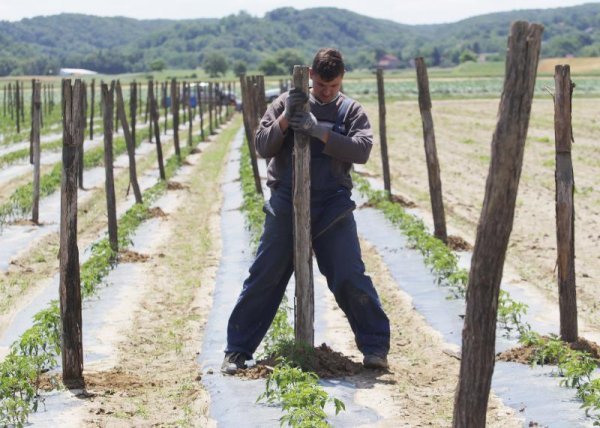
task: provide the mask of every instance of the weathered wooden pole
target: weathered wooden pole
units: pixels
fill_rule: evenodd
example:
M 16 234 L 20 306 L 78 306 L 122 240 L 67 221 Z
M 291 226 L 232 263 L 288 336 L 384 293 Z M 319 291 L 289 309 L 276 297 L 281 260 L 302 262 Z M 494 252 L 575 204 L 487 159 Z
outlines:
M 142 203 L 142 196 L 138 182 L 137 177 L 135 154 L 135 141 L 129 127 L 128 121 L 126 115 L 124 102 L 122 93 L 122 89 L 119 80 L 116 84 L 117 104 L 117 113 L 120 119 L 126 143 L 129 161 L 129 171 L 130 183 L 134 192 L 136 203 Z M 130 99 L 135 101 L 135 96 Z M 132 119 L 136 116 L 132 115 Z
M 497 126 L 492 139 L 492 152 L 484 199 L 472 258 L 466 298 L 466 308 L 462 338 L 460 376 L 456 392 L 453 427 L 484 427 L 486 423 L 486 413 L 495 359 L 495 347 L 498 299 L 506 251 L 513 223 L 516 199 L 534 90 L 543 29 L 541 25 L 518 21 L 512 24 L 508 41 L 504 87 L 500 102 Z
M 20 82 L 16 81 L 15 97 L 16 101 L 16 121 L 17 133 L 20 133 L 20 122 L 21 114 L 20 116 L 21 104 L 21 100 L 19 87 L 19 83 Z
M 83 87 L 84 100 L 83 107 L 83 114 L 81 117 L 81 123 L 80 125 L 82 129 L 80 136 L 81 140 L 77 142 L 78 154 L 78 186 L 80 189 L 84 189 L 84 149 L 85 133 L 87 122 L 87 85 L 84 83 L 82 83 Z
M 115 82 L 112 80 L 110 90 L 107 84 L 101 83 L 102 102 L 104 143 L 105 184 L 107 207 L 109 243 L 112 250 L 115 254 L 118 252 L 118 238 L 115 191 L 114 186 L 113 159 L 113 127 L 114 91 Z
M 158 108 L 156 100 L 154 96 L 153 84 L 151 80 L 148 86 L 148 95 L 150 102 L 149 106 L 151 111 L 150 113 L 151 125 L 153 125 L 155 140 L 156 138 L 157 158 L 158 164 L 160 177 L 162 180 L 166 180 L 166 175 L 164 167 L 163 155 L 162 150 L 162 146 L 160 140 L 159 117 Z
M 204 122 L 203 108 L 202 95 L 201 82 L 198 82 L 196 87 L 197 99 L 198 108 L 200 120 L 200 133 L 202 141 L 205 141 Z
M 32 166 L 34 162 L 33 157 L 33 117 L 34 103 L 33 96 L 34 98 L 34 93 L 35 79 L 32 79 L 31 82 L 32 91 L 31 95 L 30 116 L 32 120 L 30 130 L 30 148 L 29 152 L 30 156 L 30 163 Z
M 145 125 L 148 121 L 148 117 L 150 113 L 151 107 L 150 95 L 153 93 L 153 82 L 148 80 L 147 84 L 146 105 L 144 119 L 144 121 Z M 148 125 L 149 142 L 152 143 L 153 141 L 153 121 L 151 117 Z M 151 91 L 151 87 L 152 85 L 152 89 Z
M 33 103 L 32 122 L 33 164 L 34 168 L 33 179 L 33 192 L 32 215 L 32 222 L 39 223 L 39 210 L 40 188 L 40 158 L 41 160 L 40 147 L 41 107 L 41 82 L 35 80 L 33 87 Z
M 379 129 L 381 152 L 382 167 L 384 183 L 384 188 L 387 193 L 388 197 L 391 197 L 391 186 L 389 164 L 387 146 L 386 121 L 385 91 L 384 84 L 383 69 L 377 68 L 377 75 L 378 98 L 379 110 Z
M 439 163 L 437 153 L 433 121 L 431 113 L 432 106 L 430 97 L 428 77 L 426 66 L 423 57 L 415 58 L 419 96 L 419 106 L 422 120 L 424 143 L 428 172 L 430 195 L 434 225 L 434 236 L 447 244 L 447 233 L 443 200 Z
M 95 79 L 92 79 L 91 85 L 90 88 L 90 108 L 89 129 L 89 140 L 93 140 L 94 117 L 95 101 Z
M 175 155 L 181 160 L 181 155 L 179 141 L 179 94 L 177 82 L 174 77 L 171 81 L 171 109 L 173 126 L 174 140 Z
M 191 83 L 186 84 L 186 96 L 188 115 L 188 147 L 192 147 L 193 143 L 192 139 L 193 117 L 194 117 L 192 108 L 191 103 Z
M 214 106 L 213 91 L 213 83 L 209 81 L 208 88 L 208 101 L 209 123 L 209 131 L 210 135 L 214 134 L 213 123 L 213 110 Z
M 576 291 L 574 233 L 574 179 L 571 155 L 571 145 L 573 140 L 572 129 L 572 93 L 575 86 L 570 79 L 570 65 L 556 65 L 555 70 L 555 94 L 554 98 L 555 112 L 555 130 L 556 164 L 555 176 L 556 186 L 557 261 L 557 278 L 559 293 L 560 329 L 561 340 L 568 342 L 575 342 L 578 338 L 578 328 Z
M 3 86 L 3 117 L 6 117 L 7 107 L 7 88 L 6 84 L 4 85 Z
M 25 101 L 24 91 L 25 93 L 25 86 L 23 82 L 21 85 L 20 101 L 21 107 L 21 120 L 23 124 L 25 121 L 25 114 L 24 116 L 25 107 L 24 109 L 25 104 L 24 99 Z
M 137 89 L 138 85 L 135 81 L 130 84 L 130 103 L 129 108 L 130 106 L 131 128 L 131 138 L 133 142 L 134 146 L 134 152 L 137 145 L 136 134 L 137 107 L 138 106 Z
M 295 292 L 295 341 L 307 343 L 311 348 L 314 344 L 314 289 L 312 271 L 312 250 L 310 204 L 310 161 L 311 157 L 310 142 L 310 136 L 299 133 L 294 133 L 293 164 L 294 182 L 293 189 L 294 245 L 294 263 L 296 287 Z M 303 91 L 308 94 L 308 67 L 302 66 L 294 66 L 293 76 L 294 80 L 294 87 Z M 308 102 L 304 107 L 305 111 L 309 110 Z
M 253 103 L 252 96 L 250 78 L 243 75 L 240 78 L 242 94 L 243 108 L 243 120 L 247 143 L 248 145 L 256 190 L 258 194 L 263 195 L 255 148 L 254 141 L 256 129 L 253 127 L 252 114 L 252 107 Z
M 167 135 L 168 123 L 168 110 L 169 106 L 167 100 L 167 93 L 168 83 L 166 82 L 161 82 L 161 106 L 163 107 L 164 111 L 164 135 Z M 173 102 L 171 98 L 171 103 Z
M 81 82 L 78 78 L 72 88 L 70 79 L 62 81 L 63 136 L 61 196 L 60 249 L 60 283 L 59 287 L 60 295 L 60 307 L 62 331 L 61 337 L 62 376 L 63 384 L 68 388 L 84 388 L 83 369 L 82 326 L 82 313 L 79 256 L 77 241 L 77 144 L 79 138 L 83 98 Z

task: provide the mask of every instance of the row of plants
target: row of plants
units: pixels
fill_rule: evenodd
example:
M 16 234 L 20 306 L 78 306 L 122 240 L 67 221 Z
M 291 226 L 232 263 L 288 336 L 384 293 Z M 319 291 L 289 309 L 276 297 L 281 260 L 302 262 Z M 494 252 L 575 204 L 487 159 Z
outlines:
M 593 379 L 592 375 L 598 366 L 598 361 L 588 352 L 572 349 L 569 345 L 556 336 L 544 337 L 533 331 L 528 323 L 522 320 L 527 312 L 528 306 L 511 298 L 507 291 L 500 290 L 498 306 L 498 323 L 507 336 L 516 336 L 520 344 L 533 349 L 529 362 L 532 366 L 550 364 L 557 365 L 557 376 L 561 377 L 560 386 L 577 388 L 577 397 L 581 399 L 587 415 L 594 419 L 594 425 L 600 426 L 600 379 Z M 448 286 L 454 299 L 465 296 L 468 279 L 468 272 L 458 266 L 458 258 L 446 245 L 430 234 L 422 221 L 414 216 L 409 214 L 398 204 L 390 201 L 386 192 L 373 190 L 366 179 L 355 174 L 353 178 L 358 191 L 368 198 L 369 204 L 381 210 L 387 219 L 400 228 L 411 246 L 417 249 L 423 254 L 425 263 L 429 266 L 436 279 L 437 284 Z
M 318 382 L 319 378 L 317 374 L 308 370 L 308 362 L 315 354 L 313 347 L 294 341 L 294 330 L 289 321 L 288 316 L 289 309 L 285 295 L 281 304 L 263 342 L 262 357 L 276 357 L 277 362 L 266 382 L 266 390 L 256 400 L 280 405 L 285 413 L 280 419 L 280 424 L 295 427 L 328 427 L 325 406 L 329 403 L 333 404 L 336 415 L 346 407 L 340 399 L 330 397 Z M 248 147 L 244 143 L 241 148 L 240 175 L 244 202 L 243 207 L 247 225 L 251 232 L 253 247 L 256 248 L 259 241 L 265 216 L 262 210 L 264 202 L 263 197 L 256 192 Z
M 8 221 L 12 219 L 24 216 L 31 212 L 33 201 L 33 183 L 30 182 L 19 187 L 12 193 L 7 202 L 0 205 L 0 227 Z M 62 166 L 61 162 L 57 162 L 50 171 L 40 177 L 40 197 L 45 197 L 55 192 L 60 187 Z M 104 147 L 101 145 L 84 152 L 84 168 L 87 169 L 103 165 L 104 159 Z M 113 155 L 116 157 L 126 152 L 126 143 L 124 137 L 117 137 L 113 139 Z M 136 147 L 139 147 L 145 135 L 144 131 L 136 133 Z M 170 118 L 166 126 L 169 128 L 173 126 Z M 59 144 L 62 148 L 62 139 Z
M 22 428 L 27 421 L 29 414 L 36 411 L 43 400 L 39 395 L 41 375 L 57 365 L 57 358 L 60 354 L 60 312 L 57 299 L 49 303 L 47 308 L 34 315 L 32 327 L 25 331 L 21 337 L 11 345 L 8 355 L 0 364 L 0 426 L 10 425 Z M 90 257 L 80 268 L 82 298 L 93 296 L 104 279 L 117 262 L 117 255 L 111 248 L 107 236 L 92 244 Z M 151 215 L 150 207 L 167 189 L 167 182 L 160 181 L 143 193 L 143 204 L 134 204 L 118 221 L 119 249 L 125 249 L 131 245 L 131 237 L 139 225 Z M 188 156 L 192 150 L 190 146 L 181 147 L 181 159 L 175 155 L 171 156 L 164 165 L 167 179 L 171 178 L 182 164 L 181 160 Z M 194 139 L 194 147 L 201 139 L 197 135 Z

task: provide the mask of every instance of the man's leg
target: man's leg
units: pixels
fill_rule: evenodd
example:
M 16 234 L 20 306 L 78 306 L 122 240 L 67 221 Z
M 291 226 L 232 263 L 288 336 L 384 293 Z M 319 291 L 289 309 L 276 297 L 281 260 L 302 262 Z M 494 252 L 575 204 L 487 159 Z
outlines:
M 313 246 L 320 271 L 326 276 L 329 288 L 333 293 L 339 306 L 345 313 L 353 330 L 358 348 L 366 356 L 376 356 L 385 359 L 389 350 L 390 332 L 389 321 L 381 306 L 377 293 L 369 276 L 366 275 L 358 239 L 355 221 L 353 215 L 349 214 L 313 242 Z
M 262 340 L 273 320 L 293 271 L 293 249 L 292 218 L 288 215 L 280 215 L 276 216 L 271 213 L 267 213 L 263 232 L 256 257 L 250 269 L 250 275 L 244 282 L 242 291 L 233 310 L 228 323 L 226 353 L 236 352 L 245 354 L 250 359 Z

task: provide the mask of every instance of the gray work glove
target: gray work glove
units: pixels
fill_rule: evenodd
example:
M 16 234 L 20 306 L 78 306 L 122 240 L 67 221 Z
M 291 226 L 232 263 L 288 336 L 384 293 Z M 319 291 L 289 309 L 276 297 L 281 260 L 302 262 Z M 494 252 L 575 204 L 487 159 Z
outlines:
M 302 111 L 304 106 L 308 100 L 308 97 L 305 93 L 298 89 L 292 89 L 289 94 L 285 101 L 283 114 L 288 121 L 293 117 L 296 112 Z
M 290 126 L 293 130 L 319 139 L 324 142 L 328 132 L 328 128 L 322 125 L 319 125 L 317 120 L 312 113 L 300 111 L 293 115 L 291 119 L 288 120 Z

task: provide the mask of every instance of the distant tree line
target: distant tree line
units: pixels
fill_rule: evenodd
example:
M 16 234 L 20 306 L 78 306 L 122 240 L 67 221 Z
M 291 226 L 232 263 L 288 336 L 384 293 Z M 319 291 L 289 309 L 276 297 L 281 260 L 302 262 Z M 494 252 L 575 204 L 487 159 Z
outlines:
M 343 51 L 349 69 L 371 68 L 384 54 L 393 55 L 399 59 L 401 66 L 408 67 L 413 57 L 424 56 L 429 66 L 450 66 L 484 57 L 488 60 L 502 60 L 510 23 L 518 18 L 538 22 L 545 26 L 542 53 L 543 57 L 582 56 L 600 56 L 600 3 L 592 3 L 574 7 L 489 14 L 449 24 L 411 26 L 367 17 L 341 9 L 325 8 L 298 10 L 289 7 L 273 10 L 260 19 L 243 12 L 220 19 L 162 20 L 139 20 L 124 18 L 108 18 L 71 14 L 32 18 L 16 22 L 0 21 L 0 75 L 55 74 L 61 67 L 90 69 L 103 73 L 139 72 L 169 68 L 190 68 L 203 67 L 213 76 L 232 70 L 237 74 L 258 69 L 267 74 L 285 74 L 290 72 L 290 66 L 297 63 L 307 64 L 317 47 L 333 45 Z

